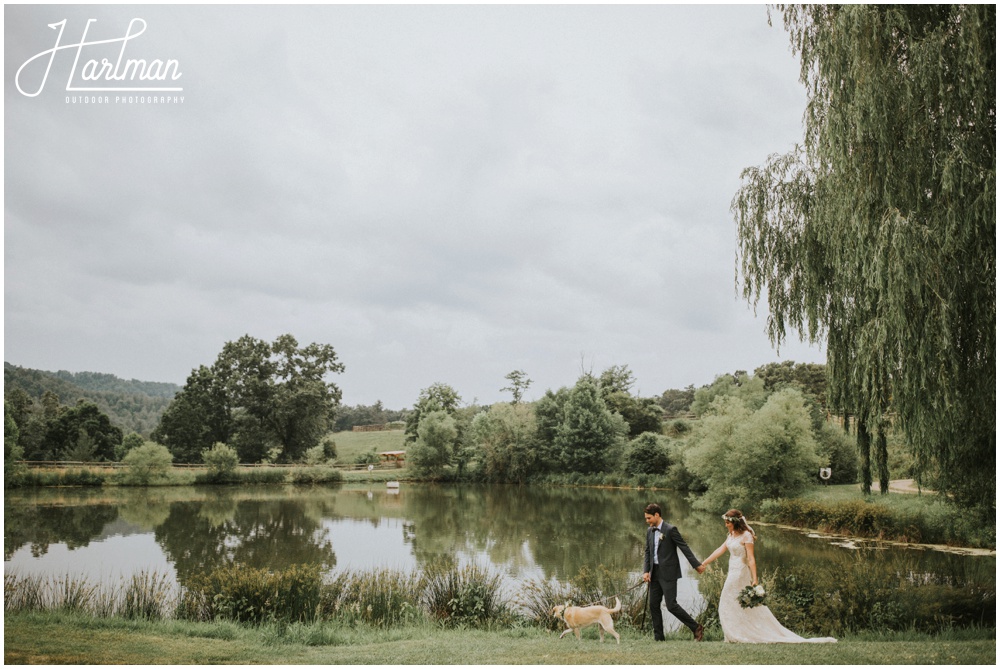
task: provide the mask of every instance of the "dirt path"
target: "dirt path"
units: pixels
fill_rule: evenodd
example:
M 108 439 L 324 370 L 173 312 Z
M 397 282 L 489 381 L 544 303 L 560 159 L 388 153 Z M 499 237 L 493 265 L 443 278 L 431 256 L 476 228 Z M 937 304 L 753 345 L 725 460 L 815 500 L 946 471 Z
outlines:
M 902 480 L 890 480 L 889 485 L 889 493 L 920 494 L 918 493 L 934 494 L 935 491 L 925 488 L 919 488 L 914 479 L 906 479 Z M 872 481 L 872 492 L 880 491 L 880 485 L 878 481 Z

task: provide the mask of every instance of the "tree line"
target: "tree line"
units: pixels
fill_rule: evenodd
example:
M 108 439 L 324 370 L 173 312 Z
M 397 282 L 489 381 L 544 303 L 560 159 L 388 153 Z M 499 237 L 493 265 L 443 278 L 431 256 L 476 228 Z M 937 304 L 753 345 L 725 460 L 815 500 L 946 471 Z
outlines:
M 13 403 L 20 412 L 42 409 L 44 396 L 51 393 L 59 405 L 73 406 L 82 399 L 95 405 L 110 418 L 111 422 L 126 433 L 134 432 L 147 437 L 157 425 L 161 416 L 180 387 L 175 384 L 121 379 L 113 375 L 90 372 L 73 373 L 62 370 L 54 372 L 23 368 L 4 362 L 4 386 L 5 400 Z

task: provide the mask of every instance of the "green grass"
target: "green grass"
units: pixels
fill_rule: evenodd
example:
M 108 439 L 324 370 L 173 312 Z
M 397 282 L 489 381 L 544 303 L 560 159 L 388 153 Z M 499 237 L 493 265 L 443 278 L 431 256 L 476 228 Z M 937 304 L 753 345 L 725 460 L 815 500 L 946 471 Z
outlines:
M 805 519 L 807 505 L 822 505 L 828 521 L 835 525 L 831 530 L 854 536 L 872 536 L 863 532 L 864 518 L 850 518 L 852 508 L 856 512 L 865 508 L 882 511 L 871 514 L 873 519 L 877 516 L 881 532 L 885 534 L 882 538 L 917 543 L 943 544 L 976 548 L 995 548 L 996 536 L 995 524 L 986 524 L 972 511 L 960 509 L 935 493 L 914 494 L 910 493 L 897 493 L 864 495 L 857 484 L 851 485 L 815 486 L 794 500 L 788 500 L 786 505 L 791 509 L 784 516 L 791 515 Z M 775 509 L 768 510 L 766 502 L 761 512 L 764 520 L 775 513 Z M 806 503 L 806 507 L 798 508 L 797 501 Z
M 496 630 L 445 629 L 430 623 L 403 626 L 385 630 L 359 625 L 349 626 L 332 623 L 244 626 L 233 623 L 99 619 L 68 613 L 29 613 L 4 616 L 4 658 L 6 664 L 365 664 L 394 665 L 421 664 L 634 664 L 702 665 L 743 664 L 996 664 L 995 630 L 969 630 L 931 635 L 908 633 L 851 636 L 831 645 L 731 645 L 714 638 L 696 644 L 686 633 L 669 634 L 667 643 L 653 643 L 651 635 L 623 629 L 621 644 L 598 642 L 595 630 L 589 629 L 580 643 L 571 637 L 558 640 L 558 633 L 530 627 Z
M 335 442 L 337 450 L 337 462 L 342 463 L 353 463 L 358 455 L 372 451 L 379 452 L 397 450 L 404 450 L 404 432 L 400 429 L 390 431 L 364 432 L 343 431 L 330 434 Z

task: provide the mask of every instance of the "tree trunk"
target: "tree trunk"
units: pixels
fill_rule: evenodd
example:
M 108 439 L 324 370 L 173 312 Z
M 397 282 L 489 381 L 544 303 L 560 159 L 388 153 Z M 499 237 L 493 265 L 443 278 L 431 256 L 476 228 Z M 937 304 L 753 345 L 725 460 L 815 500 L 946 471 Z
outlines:
M 871 439 L 866 421 L 858 417 L 856 419 L 857 435 L 857 440 L 861 470 L 862 484 L 862 490 L 865 495 L 871 495 L 872 474 L 871 465 Z
M 884 427 L 880 426 L 877 431 L 876 442 L 875 456 L 878 469 L 880 486 L 880 494 L 885 495 L 889 494 L 889 476 L 887 446 L 887 440 Z

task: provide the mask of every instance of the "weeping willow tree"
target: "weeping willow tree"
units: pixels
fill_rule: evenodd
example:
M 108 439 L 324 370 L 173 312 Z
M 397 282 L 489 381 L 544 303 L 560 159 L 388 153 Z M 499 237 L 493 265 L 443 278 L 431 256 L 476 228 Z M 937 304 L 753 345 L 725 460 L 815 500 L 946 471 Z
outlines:
M 790 329 L 813 342 L 826 342 L 830 405 L 855 417 L 861 443 L 875 443 L 880 475 L 887 483 L 884 438 L 889 421 L 897 421 L 920 464 L 937 469 L 936 485 L 963 506 L 995 511 L 996 143 L 996 8 L 982 5 L 832 6 L 779 6 L 794 50 L 801 58 L 801 80 L 808 92 L 803 144 L 786 155 L 771 155 L 763 166 L 746 169 L 731 208 L 738 227 L 737 272 L 744 297 L 756 307 L 766 297 L 769 337 L 779 347 Z

